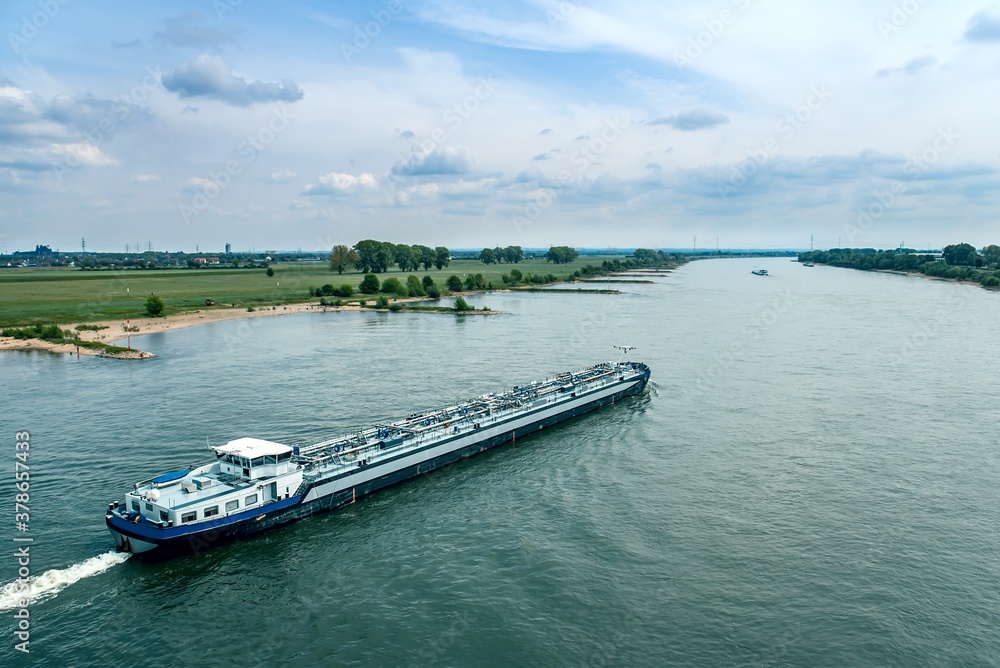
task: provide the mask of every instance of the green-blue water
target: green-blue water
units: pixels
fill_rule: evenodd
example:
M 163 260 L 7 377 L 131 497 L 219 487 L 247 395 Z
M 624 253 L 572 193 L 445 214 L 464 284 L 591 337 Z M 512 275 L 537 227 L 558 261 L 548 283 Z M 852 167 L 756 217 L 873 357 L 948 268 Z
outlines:
M 58 569 L 31 610 L 31 655 L 15 652 L 12 610 L 5 610 L 0 663 L 70 666 L 391 665 L 996 665 L 1000 654 L 997 418 L 1000 296 L 972 286 L 822 267 L 807 268 L 779 259 L 768 261 L 769 278 L 750 276 L 755 260 L 698 261 L 650 285 L 617 285 L 624 295 L 491 294 L 469 300 L 507 313 L 501 316 L 462 318 L 421 314 L 328 313 L 221 323 L 132 340 L 160 357 L 141 363 L 23 353 L 0 355 L 2 463 L 13 473 L 15 431 L 30 430 L 32 572 Z M 651 364 L 654 383 L 646 394 L 371 497 L 348 508 L 195 556 L 150 565 L 131 559 L 85 578 L 112 545 L 102 520 L 106 505 L 135 481 L 210 457 L 205 445 L 247 435 L 303 444 L 354 427 L 616 357 L 612 344 L 636 345 L 632 358 Z M 13 538 L 14 486 L 4 484 L 0 536 Z M 0 581 L 12 582 L 17 568 L 10 548 L 0 555 Z

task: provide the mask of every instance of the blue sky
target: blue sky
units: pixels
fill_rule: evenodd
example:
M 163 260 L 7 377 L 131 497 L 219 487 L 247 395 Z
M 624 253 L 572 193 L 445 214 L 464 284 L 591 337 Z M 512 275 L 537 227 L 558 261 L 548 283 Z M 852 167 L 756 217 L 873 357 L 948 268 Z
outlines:
M 521 0 L 488 7 L 465 1 L 267 4 L 224 0 L 133 5 L 73 0 L 5 2 L 0 12 L 6 38 L 0 48 L 0 251 L 45 244 L 64 250 L 121 250 L 137 243 L 167 250 L 272 248 L 314 250 L 367 238 L 458 247 L 551 245 L 688 247 L 696 235 L 701 247 L 798 247 L 861 246 L 936 246 L 965 240 L 978 246 L 1000 242 L 997 123 L 1000 118 L 1000 5 L 987 3 L 872 2 L 794 3 L 730 0 L 706 3 Z

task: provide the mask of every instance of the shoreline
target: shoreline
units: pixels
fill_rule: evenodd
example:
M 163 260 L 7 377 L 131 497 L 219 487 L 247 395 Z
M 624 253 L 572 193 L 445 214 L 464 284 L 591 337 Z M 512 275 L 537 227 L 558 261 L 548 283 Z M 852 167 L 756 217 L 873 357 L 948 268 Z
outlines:
M 356 304 L 338 306 L 322 305 L 317 301 L 286 305 L 265 307 L 249 311 L 242 307 L 209 308 L 157 317 L 143 317 L 129 320 L 131 327 L 139 329 L 130 333 L 137 336 L 174 331 L 200 325 L 239 319 L 335 311 L 363 311 L 386 312 L 390 309 L 366 308 Z M 131 352 L 108 352 L 64 342 L 57 343 L 40 339 L 18 339 L 11 337 L 0 337 L 0 350 L 42 351 L 60 354 L 99 356 L 120 359 L 155 359 L 155 354 L 133 348 Z M 81 323 L 69 323 L 59 327 L 76 331 L 82 341 L 111 345 L 126 340 L 127 334 L 123 331 L 124 323 L 119 319 Z M 463 312 L 442 312 L 448 315 L 500 315 L 500 311 L 485 311 L 478 310 Z M 405 304 L 436 300 L 425 297 L 395 298 L 391 303 Z M 74 329 L 78 324 L 106 327 L 98 331 Z M 488 291 L 465 291 L 451 295 L 455 297 L 482 294 Z M 431 311 L 416 310 L 412 313 L 435 313 Z
M 130 326 L 139 330 L 131 333 L 137 336 L 174 331 L 199 325 L 239 319 L 334 311 L 367 311 L 386 312 L 390 309 L 362 307 L 356 303 L 339 306 L 321 305 L 317 300 L 285 305 L 264 306 L 248 312 L 245 307 L 210 307 L 157 317 L 142 317 L 129 319 Z M 11 337 L 0 337 L 0 352 L 9 350 L 24 351 L 42 351 L 59 354 L 98 356 L 120 359 L 154 359 L 155 354 L 135 349 L 110 352 L 99 349 L 78 346 L 70 342 L 54 342 L 41 339 L 19 339 Z M 109 345 L 119 343 L 127 339 L 122 319 L 60 324 L 61 328 L 75 331 L 81 341 Z M 506 293 L 519 291 L 576 294 L 587 293 L 621 294 L 619 290 L 573 289 L 545 289 L 544 285 L 533 288 L 529 285 L 522 288 L 501 287 L 490 290 L 475 290 L 452 293 L 447 298 L 493 293 Z M 443 311 L 407 310 L 405 305 L 437 300 L 426 296 L 393 299 L 391 303 L 403 304 L 401 312 L 422 313 L 437 313 L 460 316 L 477 315 L 499 315 L 503 312 L 475 310 L 460 312 Z M 640 270 L 630 270 L 612 274 L 607 278 L 638 276 Z M 74 329 L 79 325 L 105 327 L 97 331 Z M 647 270 L 662 276 L 672 272 L 673 268 L 661 271 Z M 620 283 L 654 282 L 624 280 Z M 600 278 L 591 280 L 600 283 Z
M 987 291 L 996 292 L 1000 291 L 1000 288 L 987 286 L 983 285 L 977 281 L 973 281 L 946 277 L 929 275 L 918 272 L 910 272 L 893 269 L 877 269 L 865 270 L 852 267 L 843 267 L 819 262 L 819 266 L 830 267 L 840 269 L 847 269 L 857 271 L 870 271 L 876 273 L 882 273 L 902 276 L 922 278 L 922 279 L 949 282 L 961 285 L 975 286 Z

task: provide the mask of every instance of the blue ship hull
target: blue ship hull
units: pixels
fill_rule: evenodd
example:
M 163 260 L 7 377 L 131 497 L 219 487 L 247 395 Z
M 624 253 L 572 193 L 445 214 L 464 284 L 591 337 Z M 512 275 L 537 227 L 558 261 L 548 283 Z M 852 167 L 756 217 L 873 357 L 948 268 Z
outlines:
M 130 521 L 113 512 L 106 515 L 106 522 L 121 549 L 131 551 L 144 558 L 157 558 L 186 553 L 198 553 L 222 543 L 236 540 L 307 517 L 339 508 L 377 491 L 430 472 L 551 426 L 643 392 L 650 376 L 650 370 L 645 367 L 642 374 L 630 380 L 631 384 L 622 390 L 451 451 L 447 453 L 340 490 L 310 501 L 305 501 L 311 489 L 330 480 L 317 480 L 306 485 L 293 496 L 258 509 L 224 517 L 212 522 L 202 522 L 197 525 L 163 528 L 141 521 Z

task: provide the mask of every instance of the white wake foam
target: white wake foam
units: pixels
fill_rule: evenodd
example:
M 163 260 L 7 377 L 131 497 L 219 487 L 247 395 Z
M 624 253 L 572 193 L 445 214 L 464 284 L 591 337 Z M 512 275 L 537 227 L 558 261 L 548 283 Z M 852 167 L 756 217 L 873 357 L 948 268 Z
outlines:
M 101 573 L 118 564 L 124 563 L 131 555 L 127 553 L 109 552 L 89 559 L 85 561 L 63 569 L 50 569 L 39 576 L 28 579 L 28 589 L 19 590 L 20 583 L 16 581 L 5 584 L 0 588 L 0 611 L 20 607 L 22 599 L 27 599 L 31 605 L 53 597 L 65 588 L 81 580 Z

